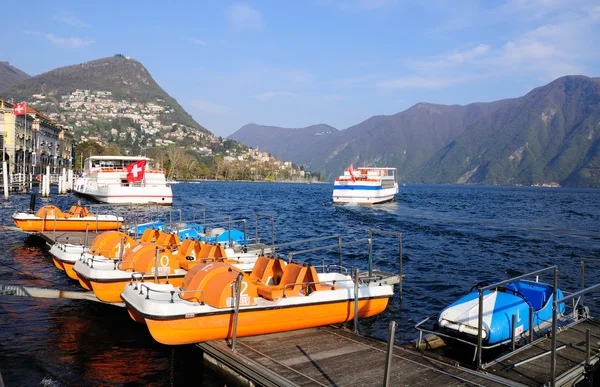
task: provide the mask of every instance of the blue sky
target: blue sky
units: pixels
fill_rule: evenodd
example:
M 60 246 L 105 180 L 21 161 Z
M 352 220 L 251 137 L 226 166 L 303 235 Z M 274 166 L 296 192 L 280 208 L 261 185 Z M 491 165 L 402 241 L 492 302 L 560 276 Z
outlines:
M 4 18 L 4 59 L 31 75 L 120 53 L 140 61 L 164 89 L 172 96 L 201 124 L 217 135 L 227 136 L 249 122 L 286 127 L 302 127 L 323 122 L 342 130 L 374 115 L 398 113 L 419 102 L 466 104 L 519 96 L 560 76 L 572 74 L 600 77 L 600 3 L 588 0 L 435 1 L 367 0 L 275 0 L 235 2 L 225 1 L 120 1 L 92 2 L 80 1 L 30 1 L 25 8 L 14 5 L 10 18 Z

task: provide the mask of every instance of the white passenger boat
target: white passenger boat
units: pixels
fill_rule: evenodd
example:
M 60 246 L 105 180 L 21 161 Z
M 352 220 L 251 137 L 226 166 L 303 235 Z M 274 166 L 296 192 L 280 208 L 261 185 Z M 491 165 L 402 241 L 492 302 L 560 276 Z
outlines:
M 172 205 L 172 189 L 166 180 L 164 170 L 151 168 L 149 158 L 141 156 L 92 156 L 84 160 L 84 172 L 75 181 L 74 191 L 79 194 L 88 196 L 100 202 L 115 204 L 144 204 L 154 202 L 161 205 Z
M 380 167 L 366 167 L 353 169 L 352 166 L 344 170 L 344 174 L 336 179 L 334 183 L 333 198 L 334 203 L 374 204 L 387 202 L 393 200 L 395 195 L 399 192 L 398 185 L 396 181 L 396 168 Z

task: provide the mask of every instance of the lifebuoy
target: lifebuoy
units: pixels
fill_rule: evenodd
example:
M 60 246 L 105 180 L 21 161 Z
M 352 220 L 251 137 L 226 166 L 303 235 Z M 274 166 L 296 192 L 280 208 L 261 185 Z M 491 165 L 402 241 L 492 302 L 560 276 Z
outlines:
M 42 177 L 39 173 L 38 176 L 37 174 L 35 178 L 36 180 L 37 181 L 41 181 L 42 179 Z

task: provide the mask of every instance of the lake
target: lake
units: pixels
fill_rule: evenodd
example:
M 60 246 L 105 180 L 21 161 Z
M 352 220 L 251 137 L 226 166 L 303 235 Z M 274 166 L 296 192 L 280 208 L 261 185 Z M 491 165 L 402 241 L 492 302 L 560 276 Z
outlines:
M 559 265 L 559 286 L 566 291 L 578 290 L 579 282 L 579 258 L 600 258 L 600 190 L 551 188 L 420 185 L 402 186 L 395 202 L 376 206 L 332 205 L 332 184 L 203 182 L 199 184 L 173 184 L 174 199 L 173 218 L 191 219 L 193 206 L 196 219 L 202 217 L 202 206 L 208 219 L 230 215 L 235 219 L 247 218 L 248 235 L 255 236 L 255 212 L 274 216 L 276 243 L 341 234 L 345 242 L 367 238 L 369 229 L 403 232 L 404 298 L 395 297 L 382 315 L 361 322 L 361 332 L 386 339 L 388 324 L 392 319 L 399 323 L 395 341 L 402 343 L 418 337 L 413 324 L 435 313 L 467 292 L 476 283 L 483 280 L 502 280 L 553 265 Z M 218 378 L 201 366 L 201 353 L 193 346 L 169 347 L 154 342 L 145 327 L 132 321 L 125 310 L 114 306 L 78 300 L 47 300 L 0 296 L 0 371 L 7 385 L 175 385 L 189 383 L 212 386 L 220 385 Z M 19 232 L 3 229 L 0 234 L 0 283 L 79 290 L 79 285 L 54 267 L 42 241 Z M 374 267 L 387 271 L 398 271 L 398 238 L 377 236 L 373 240 Z M 344 266 L 367 270 L 367 243 L 344 247 Z M 12 226 L 11 213 L 28 206 L 30 197 L 13 195 L 8 202 L 0 204 L 1 225 Z M 337 263 L 338 251 L 333 249 L 293 257 L 314 264 Z M 75 196 L 54 196 L 49 200 L 37 199 L 37 205 L 54 204 L 65 210 L 76 201 Z M 271 243 L 271 224 L 268 218 L 260 216 L 258 233 L 262 242 Z M 600 276 L 600 264 L 586 266 L 586 285 L 592 285 Z M 585 297 L 594 317 L 600 316 L 600 293 Z M 168 209 L 163 209 L 150 216 L 168 218 Z M 300 245 L 296 250 L 333 243 L 325 241 L 312 245 Z M 539 280 L 551 282 L 551 273 Z M 227 227 L 216 222 L 213 227 Z

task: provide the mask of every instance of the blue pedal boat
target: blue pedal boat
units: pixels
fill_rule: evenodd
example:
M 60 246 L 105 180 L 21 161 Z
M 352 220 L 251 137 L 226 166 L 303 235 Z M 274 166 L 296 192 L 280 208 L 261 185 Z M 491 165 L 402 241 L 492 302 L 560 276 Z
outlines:
M 515 315 L 515 337 L 521 336 L 530 330 L 530 310 L 533 310 L 533 321 L 534 329 L 552 320 L 553 286 L 533 281 L 518 280 L 493 290 L 485 290 L 483 294 L 483 308 L 482 339 L 484 345 L 490 346 L 509 342 L 512 338 L 512 316 Z M 445 334 L 470 341 L 477 340 L 478 335 L 479 309 L 479 284 L 472 288 L 470 292 L 443 310 L 438 316 L 437 323 L 439 327 Z M 558 313 L 564 313 L 565 309 L 564 302 L 558 306 Z M 563 298 L 563 292 L 558 288 L 555 295 L 558 299 Z

